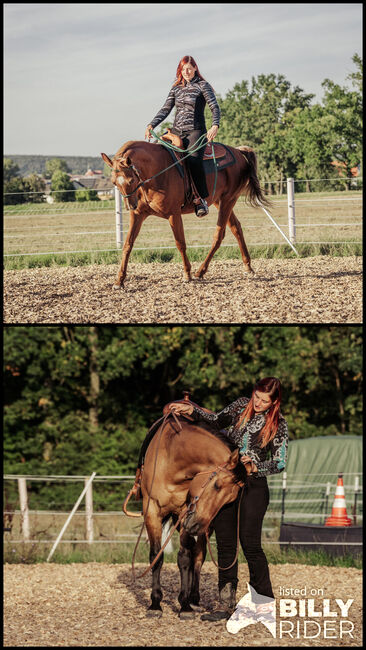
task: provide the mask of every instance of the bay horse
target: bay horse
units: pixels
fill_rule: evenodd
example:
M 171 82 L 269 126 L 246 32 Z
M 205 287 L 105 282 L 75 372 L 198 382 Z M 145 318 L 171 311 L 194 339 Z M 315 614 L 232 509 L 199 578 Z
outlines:
M 195 212 L 193 201 L 185 203 L 185 193 L 184 180 L 175 165 L 160 175 L 160 172 L 172 165 L 171 155 L 164 145 L 142 141 L 129 141 L 123 144 L 111 160 L 104 152 L 101 155 L 106 164 L 112 169 L 111 181 L 127 199 L 130 215 L 129 228 L 123 248 L 121 264 L 114 287 L 123 287 L 126 275 L 128 262 L 134 243 L 146 218 L 150 215 L 155 215 L 168 220 L 173 232 L 176 245 L 182 257 L 186 281 L 191 281 L 191 265 L 187 256 L 182 214 Z M 271 205 L 263 193 L 258 180 L 256 154 L 252 148 L 244 146 L 237 148 L 224 145 L 233 158 L 233 163 L 218 171 L 214 196 L 215 172 L 211 171 L 206 177 L 209 195 L 206 199 L 208 205 L 214 204 L 218 210 L 217 225 L 210 251 L 195 276 L 201 279 L 207 271 L 211 259 L 220 246 L 224 238 L 228 224 L 239 245 L 245 272 L 253 273 L 250 256 L 245 242 L 241 225 L 233 210 L 240 194 L 244 193 L 248 203 L 255 207 Z M 214 147 L 223 145 L 214 142 Z
M 147 448 L 141 482 L 141 489 L 143 500 L 143 513 L 150 545 L 150 564 L 154 561 L 161 550 L 162 526 L 171 516 L 174 522 L 180 521 L 180 548 L 178 554 L 178 564 L 181 580 L 181 586 L 178 598 L 180 605 L 179 618 L 193 618 L 195 614 L 192 606 L 199 606 L 199 588 L 200 571 L 206 555 L 206 532 L 211 534 L 210 523 L 223 505 L 235 500 L 246 477 L 246 470 L 239 460 L 239 452 L 236 447 L 232 452 L 232 445 L 220 432 L 213 432 L 205 422 L 192 423 L 182 416 L 167 414 Z M 152 568 L 152 581 L 151 604 L 147 611 L 147 616 L 162 616 L 161 606 L 162 594 L 160 583 L 160 573 L 163 562 L 163 552 Z

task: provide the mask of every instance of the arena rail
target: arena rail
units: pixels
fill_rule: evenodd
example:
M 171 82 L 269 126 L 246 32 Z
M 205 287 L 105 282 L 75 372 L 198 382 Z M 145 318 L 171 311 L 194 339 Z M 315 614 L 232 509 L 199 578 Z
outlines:
M 53 544 L 49 559 L 59 543 L 86 544 L 128 544 L 135 543 L 137 536 L 134 532 L 128 533 L 119 533 L 115 536 L 122 539 L 95 539 L 94 530 L 94 518 L 111 516 L 126 517 L 121 509 L 98 512 L 94 512 L 92 483 L 107 482 L 133 484 L 134 475 L 116 475 L 104 476 L 93 473 L 93 476 L 77 475 L 62 476 L 58 475 L 4 475 L 4 481 L 17 481 L 18 487 L 19 509 L 10 509 L 5 496 L 3 518 L 11 522 L 14 516 L 20 516 L 22 539 L 14 539 L 5 536 L 4 541 L 14 544 Z M 328 498 L 333 496 L 331 492 L 337 481 L 337 473 L 332 474 L 291 476 L 284 472 L 281 477 L 268 477 L 271 495 L 270 504 L 271 508 L 267 513 L 263 531 L 267 536 L 264 540 L 265 544 L 293 545 L 312 544 L 306 540 L 290 542 L 268 539 L 268 532 L 278 531 L 276 522 L 283 524 L 286 516 L 299 521 L 319 519 L 322 525 L 328 513 Z M 35 510 L 29 509 L 27 483 L 44 481 L 61 483 L 80 482 L 84 484 L 84 489 L 70 511 Z M 31 534 L 31 517 L 62 516 L 67 518 L 56 538 L 44 540 L 35 538 L 36 531 Z M 352 512 L 353 524 L 357 525 L 357 520 L 362 521 L 362 494 L 360 484 L 362 473 L 344 473 L 345 487 L 348 500 L 353 496 Z M 73 517 L 81 517 L 85 519 L 85 537 L 81 539 L 61 539 L 68 525 Z M 304 489 L 310 494 L 312 490 L 321 497 L 304 499 Z M 85 495 L 85 511 L 77 511 Z M 320 545 L 336 545 L 338 542 L 324 541 Z M 298 498 L 288 498 L 288 493 L 292 491 L 294 495 L 299 494 Z M 169 525 L 164 528 L 164 535 L 168 535 Z M 359 547 L 361 542 L 346 542 Z M 326 481 L 322 482 L 316 476 L 322 476 Z M 305 512 L 308 504 L 311 508 L 311 512 Z M 11 532 L 7 526 L 6 533 Z
M 74 221 L 71 225 L 63 224 L 61 228 L 58 220 L 56 225 L 27 226 L 23 224 L 14 228 L 8 224 L 9 219 L 23 220 L 37 215 L 34 206 L 43 204 L 32 204 L 31 212 L 17 214 L 12 211 L 10 206 L 5 206 L 4 223 L 4 244 L 5 252 L 4 257 L 15 257 L 39 255 L 52 255 L 86 253 L 111 252 L 121 250 L 127 230 L 124 226 L 123 219 L 122 198 L 117 188 L 114 188 L 114 207 L 115 227 L 109 229 L 111 208 L 102 208 L 103 201 L 99 201 L 97 206 L 91 211 L 95 215 L 108 215 L 108 222 L 94 223 L 95 231 L 91 229 L 67 232 L 69 228 L 75 228 Z M 353 209 L 359 203 L 361 208 L 362 202 L 362 196 L 348 197 L 342 191 L 343 196 L 320 198 L 295 198 L 295 184 L 306 181 L 289 178 L 286 181 L 287 193 L 287 222 L 275 215 L 278 226 L 287 229 L 288 236 L 292 246 L 297 243 L 310 244 L 321 244 L 342 243 L 356 244 L 362 242 L 361 231 L 362 222 L 361 211 L 344 216 L 341 221 L 320 221 L 313 223 L 296 221 L 296 206 L 310 205 L 325 202 L 337 206 L 337 202 L 348 202 Z M 339 240 L 330 241 L 318 236 L 316 241 L 299 240 L 296 234 L 297 229 L 317 228 L 317 233 L 321 233 L 323 228 L 360 228 L 360 238 L 354 236 L 355 241 L 347 240 Z M 94 247 L 82 249 L 80 247 L 68 250 L 66 242 L 82 236 L 91 237 L 97 237 L 101 243 L 101 248 Z M 28 240 L 34 232 L 38 243 L 43 239 L 47 240 L 49 250 L 25 250 L 19 253 L 19 246 L 27 243 L 27 238 L 24 234 L 28 235 Z M 149 250 L 153 249 L 166 250 L 175 249 L 175 245 L 161 245 L 159 234 L 168 232 L 156 224 L 153 231 L 159 241 L 158 245 L 135 247 L 135 250 Z M 53 204 L 48 207 L 51 215 L 62 215 L 64 218 L 83 214 L 82 203 L 78 204 L 79 213 L 69 209 L 70 214 L 67 214 L 67 204 L 62 208 L 53 207 L 60 204 Z M 215 225 L 202 224 L 190 227 L 189 232 L 208 231 L 215 229 Z M 249 218 L 245 225 L 246 230 L 258 229 L 257 218 L 251 223 Z M 52 251 L 52 241 L 63 239 L 62 250 L 56 250 L 56 245 Z M 272 240 L 268 242 L 250 242 L 250 246 L 261 246 L 265 243 L 270 244 L 285 243 Z M 336 179 L 309 179 L 314 183 L 318 181 L 334 183 Z M 187 244 L 187 248 L 199 248 L 208 244 Z M 284 200 L 273 199 L 273 204 L 284 206 Z M 106 236 L 110 245 L 103 248 L 103 240 Z M 349 180 L 362 182 L 362 177 L 340 180 Z M 223 247 L 234 247 L 237 243 L 225 243 Z M 17 246 L 17 250 L 11 250 L 11 245 Z M 275 232 L 271 225 L 269 232 Z M 52 228 L 61 232 L 51 232 Z M 47 215 L 39 213 L 39 217 Z M 21 194 L 35 194 L 24 192 Z M 114 238 L 115 245 L 111 244 Z

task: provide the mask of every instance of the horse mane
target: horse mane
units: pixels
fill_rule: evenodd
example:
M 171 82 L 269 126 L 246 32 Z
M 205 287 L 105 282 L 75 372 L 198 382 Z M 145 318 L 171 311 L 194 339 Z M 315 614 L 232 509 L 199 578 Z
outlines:
M 134 140 L 133 141 L 129 141 L 123 144 L 120 148 L 116 153 L 114 157 L 115 158 L 123 157 L 123 156 L 128 149 L 133 149 L 137 147 L 135 146 L 141 146 L 141 142 L 143 142 L 143 144 L 146 144 L 142 141 L 138 141 Z

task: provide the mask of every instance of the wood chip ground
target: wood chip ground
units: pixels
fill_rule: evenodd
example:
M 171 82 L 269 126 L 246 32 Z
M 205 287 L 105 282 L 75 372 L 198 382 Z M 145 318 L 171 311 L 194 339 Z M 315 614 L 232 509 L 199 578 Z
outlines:
M 257 259 L 253 261 L 255 275 L 244 274 L 242 262 L 238 260 L 212 261 L 205 279 L 183 282 L 182 265 L 175 263 L 130 263 L 125 289 L 112 289 L 118 269 L 118 265 L 97 265 L 78 267 L 47 267 L 4 272 L 4 323 L 255 323 L 362 323 L 362 257 L 318 257 L 299 259 Z M 199 265 L 195 263 L 192 268 L 196 271 Z
M 269 566 L 275 596 L 278 602 L 281 586 L 307 590 L 306 598 L 311 598 L 310 589 L 324 589 L 323 597 L 315 596 L 315 609 L 320 608 L 323 598 L 330 599 L 330 610 L 335 611 L 335 598 L 344 600 L 354 599 L 347 617 L 354 625 L 353 637 L 347 634 L 342 638 L 333 631 L 334 638 L 324 638 L 324 630 L 314 638 L 292 638 L 288 634 L 279 639 L 279 614 L 277 610 L 277 638 L 273 638 L 269 630 L 258 622 L 233 635 L 226 630 L 226 620 L 213 623 L 200 621 L 200 614 L 196 614 L 194 620 L 184 621 L 178 617 L 179 570 L 174 564 L 164 564 L 161 575 L 163 594 L 163 616 L 159 619 L 146 618 L 146 610 L 150 602 L 150 574 L 133 583 L 130 565 L 115 565 L 96 563 L 62 565 L 42 563 L 29 565 L 6 564 L 4 568 L 5 577 L 4 588 L 5 603 L 4 616 L 4 646 L 57 646 L 110 647 L 135 646 L 148 647 L 207 646 L 290 647 L 305 646 L 314 647 L 349 646 L 362 647 L 362 571 L 358 569 L 287 564 Z M 202 568 L 201 591 L 201 605 L 209 609 L 217 595 L 217 569 L 208 561 Z M 242 563 L 239 567 L 238 600 L 246 593 L 249 577 L 247 565 Z M 339 622 L 338 618 L 326 618 L 333 622 L 333 630 Z M 297 621 L 303 622 L 304 618 L 297 616 L 293 620 L 296 628 Z M 313 635 L 318 631 L 313 626 L 308 633 Z M 139 573 L 146 565 L 136 565 Z

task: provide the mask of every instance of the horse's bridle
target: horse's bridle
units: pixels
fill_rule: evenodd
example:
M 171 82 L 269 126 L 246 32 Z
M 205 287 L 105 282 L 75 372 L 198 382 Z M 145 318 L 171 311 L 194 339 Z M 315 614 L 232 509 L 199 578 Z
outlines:
M 206 481 L 200 486 L 199 492 L 197 495 L 193 496 L 187 510 L 186 514 L 191 514 L 196 511 L 196 506 L 198 501 L 201 497 L 204 491 L 211 481 L 217 476 L 220 471 L 223 471 L 228 474 L 232 475 L 232 471 L 226 468 L 227 463 L 223 464 L 224 465 L 219 465 L 212 470 L 205 470 L 197 473 L 193 478 L 194 479 L 198 476 L 202 474 L 210 473 L 210 475 Z M 238 486 L 243 487 L 244 483 L 238 480 Z
M 137 190 L 141 187 L 144 194 L 145 201 L 149 206 L 149 202 L 147 198 L 146 192 L 144 187 L 145 183 L 149 182 L 153 177 L 143 180 L 139 171 L 135 165 L 132 163 L 125 168 L 133 171 L 137 178 L 138 183 L 134 190 L 128 194 L 124 194 L 120 191 L 122 198 L 124 199 L 126 208 L 129 209 L 129 206 L 126 205 L 126 200 L 134 194 L 135 194 Z M 117 170 L 113 170 L 115 174 L 119 172 L 123 174 L 123 170 L 119 169 Z

